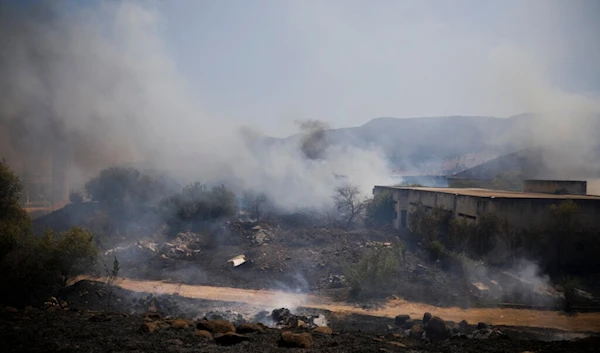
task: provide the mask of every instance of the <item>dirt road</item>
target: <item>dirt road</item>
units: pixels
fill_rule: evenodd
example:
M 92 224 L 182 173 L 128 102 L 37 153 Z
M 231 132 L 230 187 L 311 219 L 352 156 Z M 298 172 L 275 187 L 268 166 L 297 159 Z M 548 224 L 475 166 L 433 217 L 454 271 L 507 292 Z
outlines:
M 518 326 L 549 328 L 572 331 L 600 332 L 600 313 L 581 313 L 571 317 L 561 312 L 523 309 L 485 308 L 462 309 L 458 308 L 444 308 L 396 299 L 387 301 L 381 308 L 371 310 L 359 308 L 350 304 L 336 303 L 325 297 L 306 294 L 275 291 L 255 290 L 221 287 L 179 284 L 156 281 L 125 279 L 120 279 L 115 284 L 122 288 L 131 291 L 161 294 L 177 294 L 184 297 L 209 300 L 244 303 L 263 307 L 270 309 L 285 307 L 290 308 L 303 307 L 326 310 L 341 314 L 359 314 L 392 318 L 400 314 L 406 314 L 419 319 L 425 311 L 445 319 L 458 322 L 464 319 L 471 323 L 484 322 L 495 325 Z M 79 277 L 73 281 L 85 279 L 95 281 L 103 281 L 103 278 Z

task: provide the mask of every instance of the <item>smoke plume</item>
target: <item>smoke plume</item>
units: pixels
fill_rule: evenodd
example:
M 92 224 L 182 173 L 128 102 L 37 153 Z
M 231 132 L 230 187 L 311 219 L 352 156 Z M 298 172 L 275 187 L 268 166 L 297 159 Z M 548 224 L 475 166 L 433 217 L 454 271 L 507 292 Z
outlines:
M 234 129 L 219 123 L 220 117 L 206 114 L 168 54 L 161 36 L 162 18 L 153 6 L 133 1 L 103 2 L 79 7 L 60 2 L 20 5 L 3 2 L 0 6 L 0 41 L 3 49 L 0 55 L 0 126 L 7 138 L 0 143 L 1 153 L 18 169 L 42 169 L 45 154 L 60 140 L 67 141 L 70 147 L 70 177 L 82 181 L 111 164 L 126 163 L 156 169 L 168 170 L 184 180 L 199 180 L 206 183 L 227 183 L 239 188 L 265 192 L 276 206 L 290 209 L 299 206 L 320 206 L 331 202 L 331 194 L 337 182 L 335 174 L 348 176 L 367 193 L 376 182 L 385 182 L 388 167 L 377 151 L 326 145 L 324 138 L 324 126 L 319 123 L 301 124 L 306 137 L 300 144 L 290 142 L 273 147 L 263 142 L 264 138 L 250 126 L 240 126 Z

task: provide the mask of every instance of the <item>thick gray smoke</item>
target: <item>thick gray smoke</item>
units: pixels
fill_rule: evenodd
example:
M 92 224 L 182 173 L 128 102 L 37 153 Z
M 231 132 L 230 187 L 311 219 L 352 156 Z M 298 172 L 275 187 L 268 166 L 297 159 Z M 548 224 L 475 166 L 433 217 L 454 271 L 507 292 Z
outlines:
M 162 23 L 158 13 L 153 7 L 137 2 L 100 2 L 96 5 L 68 8 L 57 2 L 31 5 L 13 5 L 3 2 L 0 8 L 0 42 L 3 48 L 0 54 L 0 124 L 2 135 L 0 152 L 19 169 L 28 167 L 18 165 L 20 160 L 39 169 L 44 156 L 58 140 L 67 140 L 70 146 L 71 177 L 83 181 L 100 169 L 116 163 L 131 163 L 157 169 L 167 169 L 186 181 L 199 180 L 206 183 L 226 182 L 240 188 L 263 191 L 277 206 L 290 209 L 297 206 L 320 206 L 331 202 L 332 191 L 338 182 L 334 175 L 346 175 L 367 194 L 374 183 L 387 181 L 387 165 L 376 151 L 326 145 L 322 139 L 323 127 L 309 129 L 309 137 L 300 143 L 292 142 L 274 147 L 262 141 L 264 137 L 247 127 L 224 126 L 218 117 L 205 114 L 168 54 L 160 34 Z

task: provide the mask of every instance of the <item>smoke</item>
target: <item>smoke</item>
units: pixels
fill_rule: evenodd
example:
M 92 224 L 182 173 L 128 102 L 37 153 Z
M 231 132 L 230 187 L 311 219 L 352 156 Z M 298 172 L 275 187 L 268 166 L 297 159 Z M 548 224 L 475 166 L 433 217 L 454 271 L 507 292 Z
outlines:
M 125 1 L 121 2 L 100 2 L 79 7 L 60 2 L 17 5 L 5 2 L 0 5 L 0 42 L 3 48 L 0 59 L 0 128 L 9 130 L 10 144 L 0 143 L 1 152 L 14 164 L 24 161 L 21 167 L 42 169 L 42 162 L 57 140 L 67 140 L 70 147 L 70 177 L 79 179 L 80 183 L 101 169 L 113 164 L 125 163 L 170 171 L 183 180 L 199 180 L 206 183 L 227 183 L 241 189 L 263 191 L 276 206 L 290 210 L 298 206 L 321 206 L 331 202 L 331 193 L 337 183 L 336 175 L 346 175 L 367 194 L 374 183 L 386 181 L 387 166 L 379 151 L 329 145 L 325 138 L 325 124 L 318 122 L 300 123 L 303 139 L 298 145 L 293 139 L 275 146 L 263 142 L 267 139 L 250 126 L 232 126 L 219 117 L 207 114 L 168 54 L 161 33 L 164 23 L 156 8 L 147 3 Z
M 548 178 L 584 178 L 598 175 L 600 171 L 595 165 L 600 161 L 600 144 L 597 139 L 600 128 L 600 95 L 589 93 L 581 93 L 569 92 L 551 81 L 552 76 L 549 69 L 544 67 L 544 62 L 537 61 L 534 54 L 523 48 L 504 46 L 493 49 L 489 56 L 493 67 L 490 79 L 499 95 L 504 96 L 508 104 L 521 107 L 523 111 L 532 112 L 533 118 L 529 126 L 525 126 L 524 137 L 520 132 L 512 135 L 512 139 L 524 138 L 526 146 L 536 153 L 543 168 L 538 175 L 532 175 L 532 177 Z

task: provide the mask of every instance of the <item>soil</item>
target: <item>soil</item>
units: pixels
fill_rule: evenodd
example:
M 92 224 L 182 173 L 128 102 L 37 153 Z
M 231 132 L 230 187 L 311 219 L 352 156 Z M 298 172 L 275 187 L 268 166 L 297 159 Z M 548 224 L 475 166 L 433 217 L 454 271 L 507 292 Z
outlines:
M 199 352 L 281 352 L 291 350 L 278 345 L 283 329 L 272 327 L 266 328 L 264 332 L 244 334 L 247 340 L 230 346 L 222 346 L 218 341 L 196 335 L 195 322 L 201 318 L 217 314 L 231 321 L 234 317 L 239 322 L 255 319 L 241 313 L 257 309 L 247 305 L 188 299 L 175 296 L 150 296 L 146 293 L 137 293 L 115 288 L 112 293 L 113 304 L 107 312 L 106 286 L 95 282 L 81 281 L 63 291 L 57 301 L 65 308 L 50 304 L 46 309 L 20 309 L 4 308 L 0 314 L 0 340 L 3 352 Z M 567 333 L 556 330 L 500 327 L 493 327 L 504 332 L 501 336 L 484 339 L 475 339 L 464 336 L 456 336 L 442 342 L 433 342 L 408 336 L 403 329 L 394 326 L 394 319 L 360 315 L 339 315 L 331 312 L 297 308 L 296 311 L 308 315 L 323 314 L 334 334 L 312 334 L 313 343 L 312 350 L 320 352 L 522 352 L 597 352 L 598 337 L 556 341 L 568 337 Z M 166 322 L 175 317 L 192 320 L 177 329 L 175 325 L 163 327 L 152 333 L 139 330 L 145 322 Z M 292 328 L 293 332 L 311 332 L 310 328 Z M 153 320 L 143 314 L 151 307 Z M 464 332 L 476 330 L 475 326 L 469 325 Z M 151 306 L 140 305 L 140 301 Z

